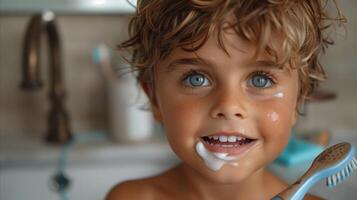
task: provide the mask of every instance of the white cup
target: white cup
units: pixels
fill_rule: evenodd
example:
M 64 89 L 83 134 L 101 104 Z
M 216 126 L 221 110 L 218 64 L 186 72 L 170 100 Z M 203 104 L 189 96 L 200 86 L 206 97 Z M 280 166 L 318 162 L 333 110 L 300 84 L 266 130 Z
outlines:
M 110 133 L 114 139 L 120 142 L 140 142 L 148 140 L 152 137 L 153 133 L 154 122 L 153 117 L 151 111 L 144 109 L 149 101 L 142 89 L 137 83 L 135 78 L 132 73 L 127 73 L 124 75 L 120 76 L 120 78 L 113 80 L 108 80 L 109 98 L 109 107 Z

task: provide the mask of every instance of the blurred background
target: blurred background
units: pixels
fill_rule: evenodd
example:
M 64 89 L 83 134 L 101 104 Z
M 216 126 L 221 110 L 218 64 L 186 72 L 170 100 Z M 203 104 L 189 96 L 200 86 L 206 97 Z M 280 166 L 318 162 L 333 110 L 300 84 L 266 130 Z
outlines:
M 37 199 L 102 199 L 113 185 L 124 180 L 156 174 L 176 164 L 178 160 L 167 145 L 161 127 L 154 123 L 149 112 L 145 111 L 146 100 L 127 71 L 116 50 L 116 45 L 128 38 L 127 26 L 134 7 L 124 0 L 0 0 L 0 200 Z M 300 118 L 293 135 L 298 138 L 323 148 L 337 142 L 347 141 L 357 145 L 357 68 L 355 64 L 357 60 L 357 40 L 354 36 L 357 32 L 357 1 L 339 1 L 340 9 L 347 19 L 347 24 L 332 34 L 336 44 L 328 49 L 322 60 L 329 78 L 323 83 L 315 98 L 307 103 L 304 109 L 306 116 Z M 312 192 L 328 199 L 352 199 L 352 191 L 357 189 L 357 176 L 355 175 L 331 191 L 322 184 L 313 187 Z M 305 171 L 311 161 L 311 156 L 306 155 L 306 159 L 298 162 L 271 164 L 270 169 L 286 180 L 292 182 Z M 125 75 L 120 78 L 112 77 L 118 72 Z

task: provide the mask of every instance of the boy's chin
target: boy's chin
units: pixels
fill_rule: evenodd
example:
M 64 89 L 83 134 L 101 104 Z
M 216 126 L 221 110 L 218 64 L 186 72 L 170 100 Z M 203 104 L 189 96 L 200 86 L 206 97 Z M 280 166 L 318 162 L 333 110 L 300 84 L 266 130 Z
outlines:
M 211 170 L 207 168 L 202 172 L 200 173 L 202 174 L 206 177 L 213 182 L 221 184 L 235 184 L 243 182 L 249 178 L 253 177 L 252 176 L 253 171 L 249 170 L 245 170 L 239 167 L 237 167 L 225 165 L 220 170 L 216 171 Z

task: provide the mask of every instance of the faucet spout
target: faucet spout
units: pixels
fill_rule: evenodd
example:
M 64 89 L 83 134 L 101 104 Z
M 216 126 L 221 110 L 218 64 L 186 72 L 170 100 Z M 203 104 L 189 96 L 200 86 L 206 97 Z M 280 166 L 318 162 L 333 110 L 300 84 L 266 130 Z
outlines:
M 65 94 L 61 71 L 61 63 L 60 40 L 56 25 L 54 12 L 47 11 L 46 12 L 32 16 L 26 30 L 26 33 L 23 45 L 23 63 L 22 68 L 23 70 L 21 87 L 26 90 L 30 90 L 39 89 L 42 85 L 40 69 L 41 39 L 42 33 L 45 32 L 48 40 L 49 54 L 49 78 L 50 85 L 49 98 L 51 103 L 48 118 L 48 131 L 46 135 L 46 140 L 51 143 L 64 143 L 70 140 L 72 137 L 69 126 L 69 122 L 68 115 L 64 106 L 64 102 Z

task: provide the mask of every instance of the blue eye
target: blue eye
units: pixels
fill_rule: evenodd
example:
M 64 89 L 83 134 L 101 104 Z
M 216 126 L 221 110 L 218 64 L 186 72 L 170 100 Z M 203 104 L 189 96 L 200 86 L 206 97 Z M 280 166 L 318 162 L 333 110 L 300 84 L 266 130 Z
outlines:
M 190 87 L 195 87 L 206 86 L 210 84 L 209 80 L 205 77 L 206 76 L 200 73 L 194 72 L 184 78 L 184 84 Z
M 248 85 L 253 86 L 251 87 L 262 88 L 267 88 L 271 87 L 274 83 L 272 79 L 273 78 L 270 78 L 268 74 L 256 74 L 252 76 L 251 77 L 248 81 Z

